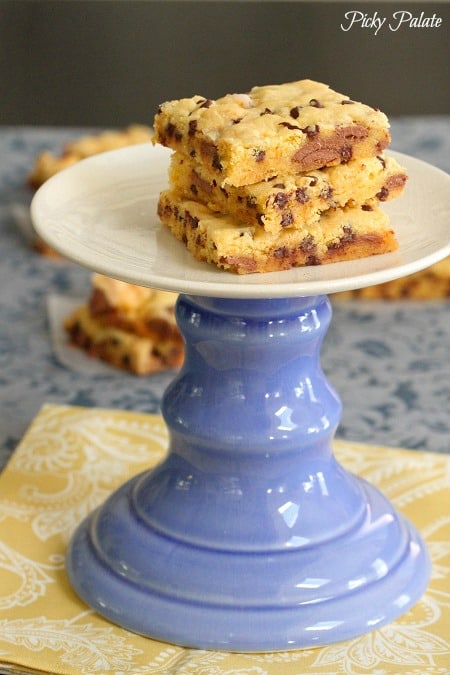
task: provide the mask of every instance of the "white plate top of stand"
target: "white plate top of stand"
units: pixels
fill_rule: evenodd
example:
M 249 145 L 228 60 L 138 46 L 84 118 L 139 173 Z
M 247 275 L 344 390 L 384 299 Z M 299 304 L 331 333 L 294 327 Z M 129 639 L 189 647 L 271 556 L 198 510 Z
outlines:
M 177 292 L 215 297 L 254 298 L 272 298 L 326 294 L 378 284 L 419 271 L 450 255 L 450 176 L 437 168 L 404 154 L 389 151 L 407 170 L 409 177 L 403 196 L 382 206 L 389 215 L 400 245 L 398 251 L 357 260 L 297 268 L 280 272 L 241 275 L 221 270 L 210 264 L 197 261 L 160 221 L 156 213 L 159 192 L 168 186 L 169 149 L 147 143 L 97 155 L 82 161 L 50 178 L 38 191 L 32 200 L 31 213 L 36 232 L 50 245 L 64 256 L 86 267 L 111 277 L 135 284 Z

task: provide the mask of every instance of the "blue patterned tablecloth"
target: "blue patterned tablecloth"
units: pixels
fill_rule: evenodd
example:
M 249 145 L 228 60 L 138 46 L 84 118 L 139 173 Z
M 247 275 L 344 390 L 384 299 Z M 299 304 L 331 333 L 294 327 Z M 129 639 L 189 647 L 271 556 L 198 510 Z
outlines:
M 107 407 L 158 413 L 162 393 L 172 377 L 170 373 L 141 378 L 119 371 L 93 375 L 69 370 L 58 361 L 51 344 L 46 305 L 48 296 L 55 293 L 85 298 L 90 290 L 90 272 L 72 263 L 40 256 L 30 248 L 17 226 L 13 207 L 29 205 L 32 195 L 25 182 L 37 154 L 46 148 L 59 153 L 63 143 L 92 131 L 83 129 L 21 128 L 0 128 L 0 467 L 4 464 L 33 418 L 44 403 Z M 334 303 L 334 318 L 322 348 L 322 366 L 343 400 L 344 411 L 338 438 L 394 447 L 406 447 L 445 453 L 450 452 L 450 302 L 410 303 L 358 303 L 354 302 Z M 392 148 L 420 158 L 450 173 L 450 117 L 409 117 L 392 120 Z

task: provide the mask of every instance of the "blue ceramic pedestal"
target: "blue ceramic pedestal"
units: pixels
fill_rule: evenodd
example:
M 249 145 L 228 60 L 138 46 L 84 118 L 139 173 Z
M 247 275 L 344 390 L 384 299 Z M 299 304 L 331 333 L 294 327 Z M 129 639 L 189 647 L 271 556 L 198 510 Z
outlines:
M 185 646 L 238 651 L 270 651 L 321 645 L 347 639 L 377 628 L 403 614 L 419 599 L 429 580 L 430 566 L 425 546 L 416 531 L 376 488 L 342 468 L 332 454 L 332 440 L 341 415 L 340 401 L 320 369 L 319 350 L 332 314 L 326 296 L 265 300 L 223 299 L 181 295 L 177 307 L 178 324 L 186 340 L 186 363 L 165 394 L 162 411 L 170 433 L 169 453 L 161 465 L 128 481 L 79 527 L 72 541 L 66 562 L 70 581 L 80 597 L 107 619 L 137 633 Z

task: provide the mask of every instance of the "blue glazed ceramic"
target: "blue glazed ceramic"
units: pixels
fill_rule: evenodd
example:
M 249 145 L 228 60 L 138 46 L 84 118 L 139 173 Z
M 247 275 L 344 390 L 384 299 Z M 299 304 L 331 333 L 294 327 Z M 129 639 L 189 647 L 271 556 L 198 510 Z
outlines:
M 187 343 L 185 364 L 164 395 L 163 414 L 170 433 L 169 453 L 163 463 L 126 483 L 80 526 L 71 543 L 66 564 L 70 580 L 77 593 L 103 616 L 127 629 L 161 640 L 192 647 L 242 651 L 267 651 L 321 645 L 354 637 L 394 620 L 417 602 L 428 582 L 431 566 L 421 537 L 376 488 L 340 467 L 332 453 L 332 440 L 341 415 L 341 403 L 320 368 L 320 346 L 332 315 L 327 297 L 253 300 L 179 296 L 176 319 Z

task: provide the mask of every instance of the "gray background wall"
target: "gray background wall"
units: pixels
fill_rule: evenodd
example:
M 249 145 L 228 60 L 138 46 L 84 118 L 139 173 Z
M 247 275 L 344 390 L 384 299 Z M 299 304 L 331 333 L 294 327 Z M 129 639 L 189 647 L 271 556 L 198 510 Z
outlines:
M 450 110 L 449 59 L 449 33 L 450 7 L 449 3 L 331 2 L 201 2 L 161 0 L 88 0 L 80 1 L 0 0 L 0 125 L 21 125 L 120 126 L 134 122 L 151 123 L 156 106 L 162 101 L 198 93 L 213 98 L 227 92 L 244 91 L 256 84 L 274 83 L 309 77 L 327 82 L 334 88 L 380 108 L 390 115 L 429 114 L 448 114 Z M 393 12 L 404 9 L 416 14 L 442 17 L 442 27 L 416 29 L 404 27 L 394 32 L 384 25 L 377 35 L 369 28 L 355 27 L 346 32 L 342 30 L 346 12 L 353 9 L 391 19 Z

